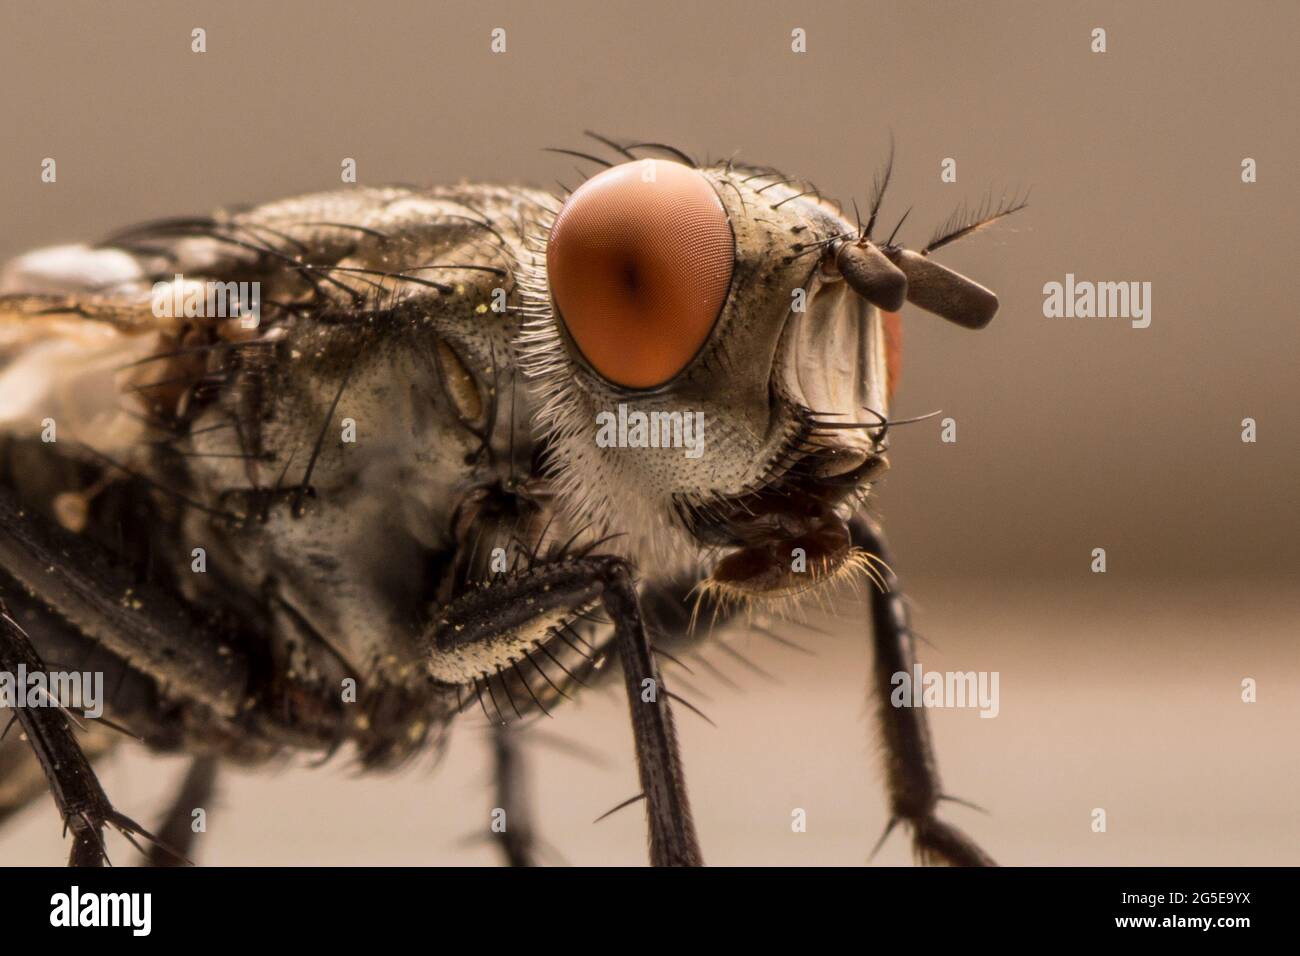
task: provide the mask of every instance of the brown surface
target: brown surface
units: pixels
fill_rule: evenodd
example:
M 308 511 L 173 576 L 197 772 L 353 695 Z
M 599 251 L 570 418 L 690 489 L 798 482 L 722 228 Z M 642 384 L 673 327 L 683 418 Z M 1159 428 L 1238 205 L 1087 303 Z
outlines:
M 582 146 L 582 129 L 669 141 L 690 151 L 775 164 L 816 182 L 826 195 L 863 202 L 892 132 L 900 150 L 885 224 L 914 205 L 902 238 L 919 245 L 962 199 L 978 202 L 988 188 L 1034 187 L 1030 209 L 937 257 L 999 293 L 1003 311 L 986 332 L 969 333 L 905 308 L 901 415 L 942 408 L 959 421 L 958 443 L 941 445 L 935 421 L 898 430 L 882 507 L 905 575 L 929 609 L 921 627 L 940 644 L 925 660 L 1002 672 L 1003 715 L 938 714 L 937 739 L 947 781 L 996 815 L 948 809 L 1005 862 L 1300 863 L 1296 572 L 1300 569 L 1296 475 L 1300 394 L 1292 257 L 1300 132 L 1293 57 L 1300 7 L 1274 3 L 918 4 L 898 7 L 826 2 L 806 10 L 770 3 L 682 4 L 675 14 L 642 4 L 309 4 L 230 4 L 201 12 L 175 5 L 8 7 L 0 37 L 1 129 L 0 253 L 102 235 L 132 221 L 337 186 L 341 159 L 355 156 L 363 182 L 576 179 L 570 160 L 540 152 L 541 146 Z M 681 717 L 707 859 L 716 862 L 858 862 L 884 822 L 861 696 L 866 657 L 847 638 L 814 662 L 779 657 L 786 687 L 738 696 L 712 686 L 717 733 Z M 344 783 L 331 771 L 239 783 L 229 791 L 204 861 L 446 861 L 487 811 L 478 752 L 467 727 L 440 775 Z M 634 789 L 622 703 L 592 701 L 560 722 L 617 760 L 607 772 L 553 756 L 540 777 L 547 836 L 574 861 L 640 862 L 640 817 L 633 810 L 592 829 L 590 819 Z M 1041 287 L 1069 272 L 1082 279 L 1152 281 L 1153 323 L 1142 331 L 1121 320 L 1045 320 Z M 7 861 L 46 862 L 60 854 L 48 807 L 0 843 Z M 132 762 L 110 775 L 111 792 L 132 814 L 166 803 L 158 773 Z M 1088 810 L 1110 807 L 1110 834 L 1089 833 Z M 491 56 L 487 31 L 507 27 L 510 52 Z M 1108 548 L 1108 575 L 1087 573 L 1091 548 Z M 1259 704 L 1237 702 L 1243 676 L 1260 681 Z M 1091 27 L 1108 28 L 1110 53 L 1088 52 Z M 789 833 L 791 807 L 809 809 L 809 833 Z M 788 52 L 792 27 L 808 29 L 808 55 Z M 189 53 L 191 27 L 208 29 L 208 54 Z M 59 160 L 57 185 L 38 182 L 44 156 Z M 958 159 L 958 183 L 939 183 L 940 160 Z M 1259 421 L 1259 443 L 1238 441 L 1244 416 Z M 1239 182 L 1244 156 L 1259 161 L 1259 183 Z M 905 859 L 896 839 L 880 859 Z
M 1300 718 L 1300 665 L 1292 645 L 1300 598 L 1267 591 L 1130 589 L 1110 580 L 1071 592 L 916 582 L 920 629 L 935 645 L 921 651 L 925 667 L 1000 670 L 1000 715 L 983 720 L 973 711 L 934 711 L 931 717 L 945 783 L 954 795 L 984 806 L 990 815 L 948 805 L 944 817 L 966 828 L 1005 864 L 1300 864 L 1296 800 L 1300 753 L 1293 740 Z M 818 651 L 812 658 L 750 638 L 735 646 L 783 682 L 772 687 L 714 648 L 704 656 L 744 690 L 729 690 L 694 660 L 693 698 L 719 726 L 716 730 L 683 712 L 678 719 L 705 858 L 710 864 L 857 864 L 863 862 L 887 820 L 865 696 L 867 656 L 861 640 L 803 635 L 796 639 Z M 421 767 L 390 777 L 350 778 L 344 765 L 226 779 L 198 857 L 205 864 L 495 863 L 489 848 L 461 842 L 485 831 L 491 811 L 482 716 L 471 712 L 457 729 L 448 759 L 433 774 Z M 624 702 L 612 692 L 592 695 L 537 728 L 592 749 L 609 764 L 601 769 L 536 743 L 530 749 L 541 832 L 571 863 L 637 865 L 645 861 L 643 812 L 632 807 L 595 826 L 593 819 L 637 790 Z M 131 815 L 151 821 L 166 805 L 182 771 L 179 762 L 118 757 L 103 776 L 108 791 Z M 0 845 L 7 863 L 56 863 L 64 853 L 52 804 L 30 809 Z M 876 860 L 883 865 L 909 863 L 907 843 L 895 834 Z M 1239 682 L 1248 675 L 1259 680 L 1259 702 L 1240 703 Z M 1107 809 L 1108 833 L 1090 832 L 1094 807 Z M 807 810 L 808 832 L 791 833 L 791 811 Z M 132 851 L 118 840 L 115 858 L 129 860 Z

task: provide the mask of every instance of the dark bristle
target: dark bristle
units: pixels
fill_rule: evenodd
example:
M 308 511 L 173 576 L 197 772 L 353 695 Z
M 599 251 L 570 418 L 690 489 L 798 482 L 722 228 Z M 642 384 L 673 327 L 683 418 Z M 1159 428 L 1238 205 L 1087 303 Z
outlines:
M 937 231 L 921 252 L 925 255 L 971 234 L 1007 216 L 1026 208 L 1028 197 L 1027 192 L 1023 199 L 1001 200 L 994 206 L 991 195 L 986 198 L 977 209 L 972 212 L 965 204 L 959 207 Z

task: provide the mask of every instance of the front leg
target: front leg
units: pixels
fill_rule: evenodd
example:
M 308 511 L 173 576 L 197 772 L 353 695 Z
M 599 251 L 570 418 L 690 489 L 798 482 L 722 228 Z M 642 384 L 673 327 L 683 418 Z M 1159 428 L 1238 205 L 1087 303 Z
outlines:
M 429 670 L 435 679 L 480 695 L 482 686 L 492 691 L 492 678 L 528 667 L 543 669 L 538 655 L 549 655 L 548 645 L 569 640 L 564 632 L 598 606 L 612 621 L 627 692 L 642 790 L 647 806 L 651 863 L 656 866 L 702 865 L 702 860 L 692 821 L 668 692 L 653 658 L 630 569 L 624 560 L 611 557 L 570 557 L 539 564 L 488 585 L 469 590 L 444 606 L 428 632 Z
M 884 590 L 871 589 L 871 609 L 875 661 L 872 678 L 886 757 L 886 769 L 892 813 L 886 836 L 900 821 L 912 827 L 915 852 L 923 862 L 939 862 L 955 866 L 990 866 L 996 863 L 965 834 L 934 816 L 938 803 L 944 796 L 923 707 L 893 707 L 890 702 L 894 674 L 912 674 L 915 657 L 912 637 L 898 580 L 891 568 L 887 547 L 878 526 L 860 517 L 851 524 L 853 543 L 881 560 L 875 565 L 886 586 Z
M 701 866 L 704 861 L 695 834 L 668 693 L 662 682 L 640 611 L 636 591 L 627 566 L 618 562 L 607 563 L 604 608 L 614 624 L 637 747 L 638 765 L 650 823 L 650 854 L 654 866 Z

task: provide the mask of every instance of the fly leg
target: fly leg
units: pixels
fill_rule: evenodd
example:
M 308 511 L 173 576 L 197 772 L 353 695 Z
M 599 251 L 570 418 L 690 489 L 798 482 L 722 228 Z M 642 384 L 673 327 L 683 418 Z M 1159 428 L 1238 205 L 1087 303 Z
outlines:
M 884 537 L 874 523 L 860 518 L 850 525 L 854 544 L 879 558 L 886 566 L 876 565 L 888 590 L 871 589 L 871 611 L 875 660 L 872 678 L 886 760 L 886 772 L 892 812 L 885 836 L 901 821 L 912 829 L 915 854 L 925 863 L 936 862 L 954 866 L 992 866 L 995 862 L 964 833 L 934 816 L 938 803 L 944 797 L 924 709 L 917 707 L 895 707 L 891 705 L 892 677 L 897 673 L 912 674 L 915 659 L 914 642 L 897 577 L 889 567 L 889 556 Z
M 158 838 L 164 846 L 152 845 L 147 855 L 147 865 L 153 867 L 172 867 L 184 862 L 179 855 L 191 857 L 196 835 L 193 825 L 193 810 L 209 807 L 215 790 L 218 762 L 214 756 L 201 756 L 192 761 L 175 799 L 158 830 Z
M 35 510 L 24 508 L 9 491 L 0 488 L 0 569 L 76 630 L 138 670 L 167 684 L 171 691 L 203 705 L 225 718 L 238 715 L 248 684 L 249 660 L 203 620 L 197 619 L 180 598 L 162 587 L 138 580 L 135 573 L 107 549 L 85 536 L 72 534 Z
M 100 866 L 107 860 L 102 834 L 106 825 L 111 825 L 133 842 L 136 835 L 157 843 L 154 837 L 111 805 L 75 736 L 66 712 L 58 706 L 21 706 L 16 708 L 15 718 L 26 735 L 46 777 L 67 829 L 74 835 L 69 862 L 71 866 Z M 0 669 L 12 674 L 24 670 L 29 674 L 43 673 L 46 668 L 23 630 L 9 614 L 5 603 L 0 598 Z
M 9 492 L 0 488 L 0 581 L 11 580 L 27 593 L 14 592 L 13 599 L 50 609 L 65 628 L 106 652 L 109 658 L 166 686 L 175 700 L 200 706 L 228 719 L 237 717 L 248 687 L 249 661 L 165 588 L 137 581 L 131 570 L 91 539 L 68 532 L 37 511 L 23 508 Z M 105 825 L 111 825 L 133 842 L 136 835 L 158 843 L 147 831 L 112 807 L 75 736 L 68 715 L 61 707 L 18 707 L 15 717 L 25 734 L 68 828 L 74 835 L 70 864 L 95 866 L 106 862 L 103 834 Z M 30 674 L 48 670 L 25 630 L 0 601 L 0 670 L 16 673 L 21 666 Z
M 702 861 L 692 819 L 667 689 L 653 657 L 630 568 L 622 559 L 583 555 L 539 563 L 486 586 L 470 589 L 445 605 L 427 633 L 431 672 L 435 678 L 480 690 L 482 681 L 490 692 L 492 677 L 526 661 L 535 662 L 534 650 L 545 647 L 544 635 L 561 633 L 588 609 L 600 606 L 611 621 L 626 686 L 640 778 L 649 821 L 650 858 L 653 866 L 700 865 Z
M 537 865 L 535 830 L 529 802 L 527 767 L 519 729 L 507 726 L 499 725 L 493 728 L 493 750 L 495 806 L 504 812 L 505 828 L 501 833 L 494 833 L 506 864 L 512 867 L 531 867 Z
M 9 725 L 12 715 L 0 710 L 0 830 L 29 805 L 44 797 L 49 788 L 42 766 L 26 740 L 22 739 L 18 728 Z M 79 736 L 78 741 L 84 755 L 95 765 L 115 748 L 122 738 L 116 732 L 89 726 L 87 734 Z
M 704 864 L 694 829 L 668 693 L 663 683 L 646 631 L 630 569 L 621 562 L 609 561 L 605 571 L 604 607 L 613 624 L 623 671 L 637 749 L 639 771 L 650 822 L 650 853 L 653 866 L 698 866 Z

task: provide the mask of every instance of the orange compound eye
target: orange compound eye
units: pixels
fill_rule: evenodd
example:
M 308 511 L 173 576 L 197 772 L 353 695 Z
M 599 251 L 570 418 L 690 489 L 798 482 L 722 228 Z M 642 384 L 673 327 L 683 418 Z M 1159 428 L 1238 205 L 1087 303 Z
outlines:
M 584 182 L 567 200 L 553 226 L 546 251 L 550 286 L 558 314 L 583 356 L 595 370 L 612 383 L 631 388 L 648 388 L 667 382 L 691 361 L 708 337 L 726 301 L 734 263 L 734 243 L 726 212 L 707 180 L 699 172 L 673 161 L 645 159 L 612 167 Z

